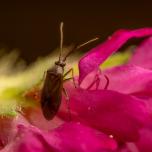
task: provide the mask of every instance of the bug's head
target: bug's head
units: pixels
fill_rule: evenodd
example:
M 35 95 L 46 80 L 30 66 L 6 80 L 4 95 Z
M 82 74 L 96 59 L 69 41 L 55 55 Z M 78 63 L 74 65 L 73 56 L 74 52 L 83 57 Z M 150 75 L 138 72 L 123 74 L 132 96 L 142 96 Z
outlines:
M 57 65 L 64 68 L 66 64 L 64 61 L 60 60 L 58 61 L 57 62 L 56 60 L 55 65 Z

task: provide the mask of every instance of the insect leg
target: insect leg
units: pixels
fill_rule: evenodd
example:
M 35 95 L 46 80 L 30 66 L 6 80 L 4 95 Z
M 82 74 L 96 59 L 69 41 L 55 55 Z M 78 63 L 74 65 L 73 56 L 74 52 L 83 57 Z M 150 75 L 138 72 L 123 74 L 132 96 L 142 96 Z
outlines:
M 63 80 L 64 82 L 70 80 L 74 78 L 71 77 L 69 78 L 67 78 Z
M 106 80 L 107 81 L 105 86 L 104 89 L 105 90 L 107 90 L 109 85 L 109 79 L 107 75 L 104 75 L 104 76 Z
M 94 81 L 87 87 L 87 90 L 89 90 L 94 86 L 92 85 L 96 84 L 96 91 L 98 89 L 100 82 L 100 78 L 97 76 L 96 76 Z
M 71 79 L 72 79 L 74 84 L 75 88 L 77 88 L 76 83 L 74 77 L 74 71 L 72 67 L 71 69 L 70 69 L 65 73 L 63 77 L 67 76 L 70 72 L 72 73 L 72 77 L 70 78 L 65 79 L 64 81 Z
M 67 76 L 71 71 L 73 74 L 72 70 L 73 72 L 73 68 L 70 68 L 64 75 L 63 77 Z
M 91 89 L 91 86 L 92 88 L 95 83 L 96 83 L 96 91 L 98 88 L 100 83 L 100 79 L 98 75 L 96 75 L 94 80 L 87 88 L 87 90 Z M 105 79 L 106 79 L 106 83 L 103 89 L 106 90 L 107 90 L 107 89 L 109 85 L 109 79 L 107 75 L 104 75 Z
M 67 107 L 68 112 L 69 116 L 69 120 L 71 121 L 71 116 L 70 107 L 69 100 L 69 96 L 65 88 L 63 88 L 63 91 L 66 97 Z
M 99 75 L 101 74 L 101 71 L 100 68 L 94 78 L 93 82 L 87 87 L 87 91 L 88 90 L 92 88 L 95 83 L 96 85 L 96 91 L 98 88 L 100 83 L 100 79 Z

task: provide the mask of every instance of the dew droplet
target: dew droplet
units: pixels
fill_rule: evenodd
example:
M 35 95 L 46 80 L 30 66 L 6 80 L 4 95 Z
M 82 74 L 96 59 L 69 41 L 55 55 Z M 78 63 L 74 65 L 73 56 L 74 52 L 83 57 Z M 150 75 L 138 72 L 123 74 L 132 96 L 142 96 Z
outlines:
M 114 137 L 112 134 L 108 136 L 111 138 L 115 138 Z

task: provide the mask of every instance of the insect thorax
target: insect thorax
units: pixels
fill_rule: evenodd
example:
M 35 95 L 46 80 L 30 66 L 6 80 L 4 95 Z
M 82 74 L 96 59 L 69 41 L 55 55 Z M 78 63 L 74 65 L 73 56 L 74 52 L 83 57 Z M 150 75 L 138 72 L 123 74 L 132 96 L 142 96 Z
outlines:
M 56 61 L 55 64 L 55 68 L 57 73 L 63 74 L 64 72 L 64 68 L 66 64 L 64 61 Z

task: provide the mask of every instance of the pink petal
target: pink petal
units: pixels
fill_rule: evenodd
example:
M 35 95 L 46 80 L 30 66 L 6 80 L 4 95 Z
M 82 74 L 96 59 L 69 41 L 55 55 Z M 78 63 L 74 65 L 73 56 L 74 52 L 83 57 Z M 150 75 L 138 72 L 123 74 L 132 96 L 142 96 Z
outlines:
M 109 81 L 109 83 L 107 89 L 117 91 L 121 93 L 130 94 L 137 96 L 141 95 L 152 96 L 152 71 L 148 69 L 145 69 L 141 67 L 130 65 L 122 65 L 124 66 L 120 66 L 105 70 L 106 71 L 102 71 L 102 73 L 98 75 L 100 79 L 100 83 L 99 84 L 98 89 L 104 89 L 106 85 L 107 81 L 105 78 L 105 74 L 108 77 Z M 89 73 L 81 84 L 80 87 L 86 89 L 94 80 L 96 73 L 97 72 L 93 72 Z M 96 89 L 96 82 L 91 89 L 94 90 Z
M 138 130 L 147 122 L 149 115 L 148 110 L 145 103 L 141 100 L 132 96 L 119 93 L 114 91 L 106 90 L 92 90 L 92 91 L 80 89 L 73 89 L 68 84 L 67 88 L 70 93 L 69 95 L 70 99 L 69 103 L 73 121 L 79 121 L 98 129 L 101 130 L 107 134 L 111 134 L 115 137 L 120 140 L 127 141 L 132 141 L 138 139 Z M 67 107 L 63 104 L 59 112 L 59 116 L 63 118 L 64 119 L 68 119 L 67 111 Z
M 136 144 L 139 150 L 139 152 L 152 152 L 152 130 L 148 129 L 142 129 L 140 135 L 140 139 L 139 140 Z
M 63 140 L 62 141 L 62 143 L 60 143 L 60 147 L 58 148 L 62 151 L 77 152 L 96 152 L 100 151 L 102 152 L 103 149 L 112 150 L 116 149 L 117 146 L 115 141 L 113 139 L 106 135 L 96 130 L 79 123 L 74 123 L 70 122 L 72 123 L 67 123 L 59 128 L 55 129 L 55 130 L 53 133 L 54 136 L 56 137 L 56 136 Z
M 17 132 L 17 128 L 16 127 L 18 123 L 22 123 L 22 124 L 26 125 L 29 123 L 21 116 L 17 116 L 19 117 L 1 117 L 0 120 L 0 145 L 1 143 L 0 147 L 1 146 L 0 148 L 2 149 L 15 137 Z
M 129 62 L 130 64 L 134 64 L 138 66 L 140 66 L 144 68 L 152 69 L 152 37 L 149 38 L 144 41 L 144 42 L 135 49 L 135 53 Z
M 129 142 L 130 143 L 125 143 L 122 145 L 120 145 L 118 150 L 116 151 L 119 152 L 139 152 L 137 147 L 135 143 Z
M 106 60 L 110 55 L 116 51 L 128 40 L 132 38 L 139 38 L 152 35 L 152 28 L 141 28 L 143 29 L 131 30 L 119 30 L 117 31 L 103 43 L 94 48 L 90 51 L 83 57 L 81 59 L 79 63 L 79 69 L 80 73 L 79 80 L 79 84 L 80 84 L 87 74 L 88 74 L 94 70 L 98 68 L 98 66 Z
M 141 91 L 134 92 L 131 94 L 137 97 L 143 98 L 147 97 L 145 98 L 152 98 L 152 81 L 150 81 L 144 85 L 143 89 L 139 90 Z
M 118 91 L 122 93 L 126 93 L 128 94 L 136 92 L 140 92 L 146 90 L 148 91 L 148 87 L 149 88 L 151 87 L 149 85 L 151 81 L 152 83 L 152 71 L 147 69 L 142 68 L 137 66 L 125 65 L 127 66 L 123 66 L 115 67 L 111 69 L 109 69 L 103 72 L 103 75 L 106 75 L 109 79 L 109 84 L 108 89 Z M 101 86 L 98 88 L 102 88 L 103 85 L 104 87 L 105 80 L 101 80 Z M 151 90 L 152 92 L 152 89 Z
M 42 130 L 49 131 L 47 130 L 52 130 L 57 127 L 64 123 L 64 121 L 56 116 L 50 121 L 46 120 L 43 115 L 42 112 L 43 111 L 39 108 L 41 107 L 37 108 L 33 108 L 29 109 L 29 108 L 24 111 L 24 117 L 26 117 L 26 118 L 30 123 L 32 125 L 37 127 Z
M 117 145 L 115 141 L 104 134 L 81 124 L 75 123 L 66 123 L 58 128 L 51 132 L 44 132 L 35 127 L 28 127 L 28 128 L 21 125 L 19 127 L 19 131 L 17 136 L 13 143 L 9 148 L 10 150 L 12 147 L 12 151 L 7 151 L 10 152 L 61 152 L 102 152 L 107 149 L 108 150 L 112 150 L 116 149 Z
M 1 118 L 0 121 L 0 137 L 1 149 L 11 140 L 13 139 L 16 133 L 16 129 L 14 120 L 13 118 L 9 118 L 3 117 L 5 118 Z

